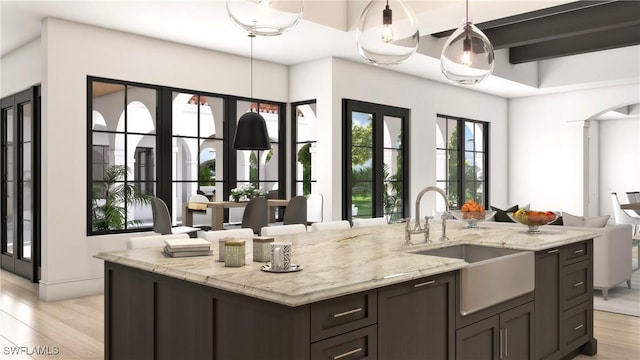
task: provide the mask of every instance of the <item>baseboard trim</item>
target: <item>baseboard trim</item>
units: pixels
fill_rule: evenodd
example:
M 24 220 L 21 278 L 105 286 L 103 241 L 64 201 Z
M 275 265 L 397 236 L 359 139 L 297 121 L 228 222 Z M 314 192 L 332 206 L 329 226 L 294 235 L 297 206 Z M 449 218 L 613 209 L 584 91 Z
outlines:
M 55 283 L 46 283 L 41 280 L 39 283 L 39 298 L 43 301 L 54 301 L 80 297 L 100 294 L 104 293 L 104 277 L 95 277 L 97 278 Z

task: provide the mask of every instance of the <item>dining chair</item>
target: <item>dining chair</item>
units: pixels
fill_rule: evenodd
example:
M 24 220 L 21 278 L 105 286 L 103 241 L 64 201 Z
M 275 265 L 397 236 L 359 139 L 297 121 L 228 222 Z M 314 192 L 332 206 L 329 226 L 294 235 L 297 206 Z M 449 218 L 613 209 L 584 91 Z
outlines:
M 614 215 L 615 220 L 617 224 L 631 224 L 633 227 L 633 235 L 637 234 L 640 229 L 640 217 L 634 216 L 630 214 L 631 210 L 627 210 L 621 209 L 617 193 L 613 192 L 611 194 L 612 204 Z
M 640 203 L 640 192 L 636 191 L 634 192 L 626 192 L 627 198 L 629 203 Z M 640 210 L 632 210 L 638 215 L 640 215 Z
M 310 224 L 310 231 L 314 232 L 317 231 L 334 230 L 347 229 L 351 228 L 351 224 L 346 220 L 341 220 L 339 221 L 318 222 Z
M 306 225 L 302 224 L 288 224 L 290 225 L 274 226 L 266 226 L 262 228 L 260 232 L 261 236 L 267 236 L 282 235 L 287 234 L 302 233 L 307 232 Z
M 165 246 L 165 240 L 170 239 L 186 239 L 190 238 L 188 234 L 184 233 L 179 234 L 157 235 L 145 236 L 131 237 L 127 239 L 127 249 L 134 249 Z
M 188 206 L 192 212 L 193 220 L 193 227 L 197 227 L 203 230 L 211 230 L 212 225 L 211 222 L 211 217 L 213 209 L 209 208 L 204 205 L 202 210 L 200 205 L 196 208 L 192 208 L 192 204 L 194 205 L 198 205 L 209 202 L 209 199 L 205 195 L 201 194 L 197 194 L 190 197 L 188 201 Z
M 267 198 L 263 197 L 257 197 L 250 200 L 244 210 L 242 221 L 241 228 L 248 228 L 252 229 L 255 234 L 259 234 L 262 228 L 268 225 L 268 214 L 269 210 Z
M 153 231 L 162 235 L 186 233 L 191 237 L 197 237 L 197 232 L 201 230 L 200 228 L 185 226 L 172 227 L 171 217 L 166 204 L 162 199 L 153 196 L 151 199 L 153 223 Z
M 309 225 L 313 223 L 321 223 L 323 220 L 323 196 L 319 193 L 311 193 L 307 198 L 307 224 Z
M 300 224 L 307 225 L 307 198 L 303 196 L 295 196 L 290 199 L 284 212 L 283 221 L 283 225 Z
M 383 217 L 377 217 L 375 218 L 357 218 L 353 219 L 353 226 L 351 227 L 355 228 L 373 226 L 387 225 L 388 224 L 385 218 Z
M 252 239 L 254 236 L 254 232 L 251 230 L 253 229 L 246 228 L 242 229 L 219 230 L 205 231 L 199 236 L 213 243 L 217 241 L 222 238 L 230 237 L 238 239 Z

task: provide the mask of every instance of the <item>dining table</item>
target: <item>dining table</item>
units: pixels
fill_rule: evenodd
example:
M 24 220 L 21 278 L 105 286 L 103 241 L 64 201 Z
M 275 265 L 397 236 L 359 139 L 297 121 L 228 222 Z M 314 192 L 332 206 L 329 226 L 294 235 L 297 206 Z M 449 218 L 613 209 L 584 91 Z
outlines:
M 620 208 L 624 210 L 636 210 L 640 211 L 640 203 L 628 203 L 626 204 L 620 204 Z
M 211 208 L 211 226 L 212 230 L 224 230 L 224 209 L 227 208 L 246 207 L 249 201 L 212 201 L 210 202 L 187 202 L 183 203 L 183 225 L 188 226 L 193 226 L 193 211 L 206 211 L 207 208 Z M 274 219 L 276 210 L 279 207 L 286 207 L 290 201 L 286 199 L 267 199 L 268 204 L 270 211 L 269 219 Z

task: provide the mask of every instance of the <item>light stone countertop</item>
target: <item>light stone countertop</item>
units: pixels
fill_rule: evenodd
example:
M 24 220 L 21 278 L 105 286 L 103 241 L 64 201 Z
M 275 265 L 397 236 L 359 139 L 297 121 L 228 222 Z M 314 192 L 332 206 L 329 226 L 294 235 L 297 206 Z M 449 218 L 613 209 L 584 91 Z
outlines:
M 276 236 L 276 241 L 292 241 L 292 263 L 303 265 L 303 271 L 288 273 L 269 273 L 259 270 L 264 263 L 253 262 L 251 240 L 246 238 L 246 265 L 238 268 L 226 267 L 218 260 L 218 245 L 212 244 L 213 256 L 205 256 L 174 258 L 165 255 L 160 247 L 100 253 L 94 257 L 107 261 L 181 279 L 289 306 L 298 306 L 353 293 L 372 289 L 460 269 L 469 264 L 459 259 L 414 254 L 410 252 L 458 244 L 473 244 L 533 251 L 538 251 L 600 236 L 595 232 L 562 230 L 562 226 L 544 226 L 540 234 L 527 234 L 525 226 L 514 224 L 510 226 L 488 222 L 480 224 L 480 229 L 465 229 L 462 222 L 449 220 L 447 224 L 447 234 L 450 240 L 446 245 L 438 241 L 441 234 L 441 225 L 438 221 L 431 223 L 431 244 L 404 246 L 404 224 L 315 232 Z M 422 234 L 412 235 L 412 243 L 419 243 L 424 239 Z

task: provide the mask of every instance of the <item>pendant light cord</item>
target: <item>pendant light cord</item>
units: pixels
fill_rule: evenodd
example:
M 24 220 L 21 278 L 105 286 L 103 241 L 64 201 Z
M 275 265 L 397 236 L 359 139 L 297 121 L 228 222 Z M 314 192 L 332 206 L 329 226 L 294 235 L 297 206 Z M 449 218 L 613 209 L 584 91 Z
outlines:
M 253 56 L 253 41 L 255 37 L 255 34 L 251 33 L 249 35 L 251 41 L 250 52 L 250 95 L 251 103 L 254 101 L 253 100 L 253 61 L 254 63 Z M 252 109 L 252 103 L 251 105 L 250 103 L 250 111 L 254 111 Z
M 469 21 L 469 15 L 468 17 L 469 9 L 468 11 L 469 7 L 468 0 L 466 0 L 466 22 L 468 25 Z

